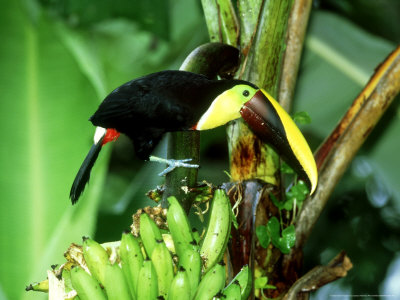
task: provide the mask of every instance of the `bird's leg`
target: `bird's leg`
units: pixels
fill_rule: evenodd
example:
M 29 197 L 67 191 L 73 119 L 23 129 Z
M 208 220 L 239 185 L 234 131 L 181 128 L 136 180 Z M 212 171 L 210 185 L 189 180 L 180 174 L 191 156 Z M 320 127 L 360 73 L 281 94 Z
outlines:
M 191 158 L 187 159 L 179 159 L 181 160 L 169 159 L 161 158 L 153 156 L 149 156 L 149 161 L 162 163 L 166 163 L 168 166 L 165 170 L 158 174 L 159 176 L 163 176 L 170 172 L 176 168 L 178 167 L 195 168 L 199 168 L 199 164 L 192 164 L 186 163 L 191 161 L 192 159 Z

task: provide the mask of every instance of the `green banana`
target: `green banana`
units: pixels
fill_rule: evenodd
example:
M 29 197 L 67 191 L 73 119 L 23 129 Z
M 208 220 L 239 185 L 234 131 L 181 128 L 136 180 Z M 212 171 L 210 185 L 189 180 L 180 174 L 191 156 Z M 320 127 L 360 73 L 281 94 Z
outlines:
M 200 254 L 204 264 L 203 267 L 203 272 L 206 272 L 222 259 L 230 236 L 231 220 L 231 206 L 230 201 L 224 190 L 219 189 L 215 191 L 212 203 L 207 231 L 200 250 Z
M 240 300 L 242 299 L 241 292 L 241 288 L 238 281 L 236 280 L 235 280 L 228 286 L 223 290 L 222 294 L 222 298 L 228 299 L 231 300 Z
M 179 258 L 178 256 L 179 262 L 179 267 L 185 269 L 190 282 L 191 298 L 192 299 L 197 289 L 200 279 L 201 275 L 202 261 L 199 252 L 195 250 L 191 249 L 187 249 Z
M 138 283 L 137 295 L 137 299 L 153 300 L 157 299 L 158 291 L 158 287 L 157 276 L 156 271 L 151 260 L 144 260 L 142 268 L 140 269 Z
M 190 282 L 186 271 L 182 266 L 178 271 L 173 280 L 171 284 L 167 300 L 190 300 L 191 298 Z
M 148 257 L 151 258 L 152 253 L 157 243 L 156 240 L 162 240 L 162 235 L 159 229 L 154 221 L 145 213 L 144 213 L 140 215 L 140 235 L 143 245 Z
M 37 282 L 33 283 L 28 286 L 27 286 L 25 290 L 27 291 L 34 290 L 32 291 L 46 292 L 46 294 L 49 290 L 49 280 L 47 279 L 40 282 Z
M 144 259 L 142 254 L 140 245 L 136 237 L 135 237 L 129 232 L 122 234 L 120 249 L 120 254 L 121 266 L 132 296 L 132 298 L 136 298 L 137 289 L 138 281 L 138 275 L 143 264 Z
M 129 288 L 123 273 L 121 269 L 118 264 L 114 264 L 108 263 L 105 268 L 105 281 L 104 288 L 105 288 L 108 300 L 130 300 L 131 298 Z
M 106 251 L 100 244 L 93 240 L 87 237 L 83 237 L 83 255 L 88 268 L 93 277 L 99 281 L 104 286 L 104 279 L 105 267 L 109 261 L 108 255 Z
M 238 282 L 241 289 L 241 299 L 244 300 L 248 299 L 249 296 L 252 290 L 252 283 L 253 279 L 251 270 L 247 264 L 246 266 L 242 267 L 242 268 L 239 272 L 233 279 L 229 285 L 228 284 L 227 289 L 232 284 L 237 281 Z
M 170 286 L 172 281 L 174 277 L 173 263 L 171 255 L 165 244 L 163 240 L 159 240 L 156 245 L 154 249 L 151 257 L 151 261 L 152 261 L 156 271 L 158 280 L 158 295 L 162 296 L 167 297 Z
M 205 274 L 200 282 L 195 295 L 194 300 L 209 300 L 211 299 L 220 292 L 221 292 L 225 285 L 226 276 L 225 271 L 225 265 L 222 261 L 216 264 Z
M 169 206 L 167 214 L 167 219 L 168 227 L 173 239 L 176 252 L 177 256 L 183 255 L 184 251 L 185 251 L 189 248 L 198 250 L 197 244 L 193 237 L 189 221 L 185 212 L 182 207 L 178 201 L 175 197 L 168 197 Z
M 80 299 L 81 300 L 94 300 L 92 299 L 101 300 L 107 300 L 107 298 L 104 294 L 99 284 L 96 280 L 80 267 L 74 267 L 71 271 L 71 281 L 72 285 Z

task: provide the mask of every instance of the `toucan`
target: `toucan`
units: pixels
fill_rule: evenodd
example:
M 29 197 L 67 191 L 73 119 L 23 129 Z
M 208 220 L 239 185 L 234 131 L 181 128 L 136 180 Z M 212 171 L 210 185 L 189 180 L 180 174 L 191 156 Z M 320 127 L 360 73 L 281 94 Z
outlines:
M 152 151 L 166 132 L 192 130 L 206 130 L 218 127 L 238 118 L 243 118 L 253 132 L 263 141 L 274 147 L 277 151 L 309 186 L 312 194 L 315 190 L 318 178 L 316 164 L 311 151 L 304 137 L 292 119 L 273 97 L 264 90 L 249 82 L 235 79 L 225 80 L 214 80 L 202 75 L 184 71 L 168 70 L 147 75 L 130 81 L 113 90 L 102 102 L 95 113 L 88 119 L 97 127 L 94 139 L 94 143 L 81 166 L 72 185 L 70 193 L 70 198 L 73 204 L 77 202 L 89 180 L 91 170 L 103 146 L 109 142 L 116 140 L 121 133 L 126 135 L 133 143 L 135 153 L 138 158 L 148 160 Z

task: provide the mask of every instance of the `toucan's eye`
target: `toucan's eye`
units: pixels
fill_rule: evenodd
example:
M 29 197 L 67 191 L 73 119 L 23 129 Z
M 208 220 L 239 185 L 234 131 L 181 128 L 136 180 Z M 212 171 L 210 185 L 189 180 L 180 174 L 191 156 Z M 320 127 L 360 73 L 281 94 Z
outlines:
M 248 97 L 250 93 L 248 90 L 244 90 L 243 92 L 243 96 Z

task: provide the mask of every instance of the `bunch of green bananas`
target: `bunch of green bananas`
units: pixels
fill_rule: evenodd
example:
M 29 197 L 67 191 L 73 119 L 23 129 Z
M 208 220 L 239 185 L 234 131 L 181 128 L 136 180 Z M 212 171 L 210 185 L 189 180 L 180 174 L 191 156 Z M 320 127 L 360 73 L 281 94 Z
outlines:
M 154 221 L 145 212 L 140 215 L 139 237 L 136 237 L 129 232 L 122 235 L 118 253 L 112 258 L 103 246 L 91 239 L 84 238 L 82 249 L 84 263 L 62 270 L 65 286 L 69 285 L 76 293 L 80 300 L 113 299 L 123 300 L 128 299 L 150 300 L 155 299 L 183 300 L 188 299 L 202 300 L 219 299 L 247 299 L 252 289 L 252 276 L 249 267 L 245 266 L 226 287 L 226 269 L 222 259 L 228 243 L 232 218 L 231 206 L 229 199 L 224 191 L 219 189 L 215 191 L 211 206 L 209 223 L 205 234 L 199 245 L 199 235 L 193 232 L 186 214 L 176 198 L 170 196 L 167 220 L 169 231 L 167 235 L 163 235 Z

